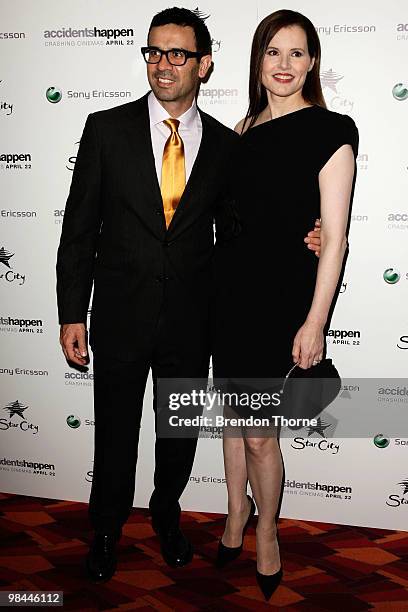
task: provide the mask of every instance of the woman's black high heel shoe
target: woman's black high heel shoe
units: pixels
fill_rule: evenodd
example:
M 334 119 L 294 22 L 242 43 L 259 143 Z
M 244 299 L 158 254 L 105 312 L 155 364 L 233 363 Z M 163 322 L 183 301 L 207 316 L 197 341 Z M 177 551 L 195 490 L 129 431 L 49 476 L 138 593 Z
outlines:
M 271 598 L 272 595 L 278 587 L 280 583 L 282 578 L 283 572 L 281 567 L 277 572 L 271 575 L 266 575 L 261 573 L 256 570 L 256 579 L 259 586 L 264 596 L 267 601 Z
M 279 570 L 273 574 L 269 575 L 262 574 L 256 569 L 256 578 L 258 585 L 264 596 L 267 601 L 271 598 L 272 594 L 276 591 L 282 579 L 283 574 L 282 565 Z M 279 535 L 276 522 L 276 536 L 279 546 L 280 544 Z
M 240 546 L 236 547 L 228 547 L 223 544 L 221 540 L 219 542 L 216 563 L 216 567 L 222 568 L 229 563 L 239 557 L 242 551 L 244 537 L 248 527 L 255 513 L 256 508 L 254 500 L 248 494 L 247 497 L 251 504 L 249 515 L 247 520 L 244 526 L 242 534 L 242 541 Z

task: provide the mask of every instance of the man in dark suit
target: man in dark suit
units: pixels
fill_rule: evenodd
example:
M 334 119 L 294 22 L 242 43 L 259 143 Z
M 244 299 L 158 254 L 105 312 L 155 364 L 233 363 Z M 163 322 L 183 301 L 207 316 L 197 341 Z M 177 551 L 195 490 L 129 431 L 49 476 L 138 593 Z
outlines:
M 82 136 L 65 213 L 57 263 L 57 289 L 62 348 L 68 361 L 81 366 L 87 364 L 86 319 L 91 292 L 94 285 L 90 334 L 90 341 L 94 356 L 95 455 L 89 514 L 96 534 L 87 559 L 88 574 L 95 581 L 108 580 L 116 570 L 115 545 L 132 508 L 140 424 L 145 386 L 151 368 L 155 387 L 158 378 L 207 378 L 210 353 L 210 295 L 213 249 L 213 223 L 215 218 L 218 234 L 228 235 L 235 220 L 226 185 L 227 165 L 238 135 L 196 107 L 196 92 L 211 66 L 211 39 L 205 23 L 192 11 L 176 8 L 163 11 L 154 17 L 149 30 L 148 47 L 143 49 L 151 92 L 134 102 L 89 115 Z M 180 497 L 189 480 L 196 448 L 196 438 L 163 438 L 156 435 L 154 489 L 149 503 L 153 527 L 159 536 L 164 559 L 172 566 L 183 566 L 192 559 L 192 546 L 179 528 Z

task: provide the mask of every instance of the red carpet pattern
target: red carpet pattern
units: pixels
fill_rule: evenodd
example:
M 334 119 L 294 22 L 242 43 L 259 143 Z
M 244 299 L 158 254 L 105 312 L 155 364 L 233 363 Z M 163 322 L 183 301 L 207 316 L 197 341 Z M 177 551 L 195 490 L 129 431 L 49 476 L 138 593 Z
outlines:
M 241 610 L 300 612 L 408 611 L 408 533 L 377 529 L 281 519 L 279 525 L 284 578 L 268 604 L 264 601 L 255 581 L 255 523 L 249 528 L 241 558 L 220 572 L 213 565 L 218 539 L 222 533 L 225 515 L 186 512 L 182 513 L 182 528 L 194 544 L 195 554 L 192 564 L 183 569 L 171 569 L 162 560 L 157 539 L 151 527 L 147 510 L 135 509 L 125 528 L 118 549 L 118 571 L 112 580 L 102 585 L 94 585 L 88 582 L 84 574 L 83 564 L 91 535 L 87 518 L 87 504 L 4 494 L 0 494 L 0 590 L 59 590 L 64 592 L 64 610 L 77 610 L 84 612 L 99 610 L 129 610 L 171 612 L 220 611 L 237 612 Z

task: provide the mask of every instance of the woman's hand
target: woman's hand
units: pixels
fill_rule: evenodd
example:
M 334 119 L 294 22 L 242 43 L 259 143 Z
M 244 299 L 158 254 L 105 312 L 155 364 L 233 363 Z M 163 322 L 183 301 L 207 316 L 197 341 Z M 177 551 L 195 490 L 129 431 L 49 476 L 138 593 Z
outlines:
M 296 363 L 303 369 L 307 369 L 311 367 L 322 360 L 323 356 L 324 344 L 323 326 L 319 323 L 315 322 L 306 321 L 298 331 L 295 337 L 293 345 L 292 354 L 294 363 Z

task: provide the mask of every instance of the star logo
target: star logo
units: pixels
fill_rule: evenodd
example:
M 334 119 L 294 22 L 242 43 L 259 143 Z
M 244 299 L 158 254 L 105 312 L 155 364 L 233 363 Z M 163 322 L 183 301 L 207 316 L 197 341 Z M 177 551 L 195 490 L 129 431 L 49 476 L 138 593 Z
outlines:
M 21 417 L 21 419 L 22 419 L 26 420 L 23 414 L 23 412 L 29 407 L 22 404 L 17 400 L 13 402 L 12 402 L 5 407 L 4 410 L 8 411 L 9 413 L 10 418 L 12 418 L 15 414 Z
M 321 81 L 323 88 L 326 87 L 330 89 L 337 94 L 337 83 L 344 78 L 344 76 L 340 76 L 331 69 L 321 73 L 320 78 L 321 76 Z
M 219 51 L 221 46 L 221 42 L 220 40 L 218 41 L 214 39 L 212 39 L 212 48 L 213 52 L 217 52 Z
M 408 493 L 408 479 L 405 480 L 399 483 L 398 484 L 402 486 L 403 490 L 403 495 L 404 495 Z
M 308 429 L 308 437 L 309 437 L 314 433 L 319 434 L 322 438 L 326 437 L 324 432 L 327 428 L 331 426 L 331 424 L 330 423 L 326 423 L 319 417 L 317 420 L 317 425 L 315 426 L 309 426 Z
M 7 252 L 3 246 L 0 250 L 0 263 L 3 263 L 6 267 L 11 268 L 9 261 L 9 260 L 15 255 L 9 252 L 8 251 Z
M 209 13 L 207 16 L 204 12 L 203 12 L 199 10 L 199 7 L 196 7 L 192 12 L 196 14 L 198 17 L 204 21 L 210 17 Z

